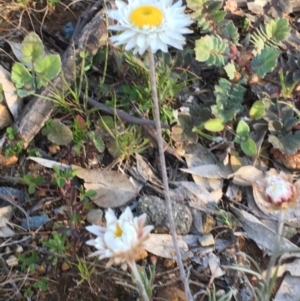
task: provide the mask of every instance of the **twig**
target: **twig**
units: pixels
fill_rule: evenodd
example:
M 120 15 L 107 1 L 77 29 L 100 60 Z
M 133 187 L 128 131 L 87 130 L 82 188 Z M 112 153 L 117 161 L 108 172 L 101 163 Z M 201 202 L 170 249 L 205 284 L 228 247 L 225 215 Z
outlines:
M 111 107 L 101 103 L 97 101 L 92 98 L 88 98 L 88 103 L 92 106 L 97 108 L 107 113 L 112 114 L 112 115 L 116 113 L 118 117 L 122 120 L 126 122 L 129 122 L 134 124 L 152 126 L 150 127 L 155 127 L 155 122 L 151 120 L 135 117 L 119 109 L 115 109 Z M 163 123 L 162 122 L 161 127 L 169 129 L 169 126 Z
M 175 250 L 176 257 L 177 263 L 179 267 L 181 279 L 184 285 L 186 297 L 190 301 L 194 300 L 193 299 L 189 286 L 188 280 L 183 266 L 181 254 L 179 248 L 177 241 L 175 225 L 173 217 L 171 200 L 170 197 L 168 179 L 167 175 L 163 144 L 161 124 L 160 121 L 160 116 L 158 98 L 156 85 L 155 64 L 154 55 L 149 47 L 148 54 L 149 52 L 150 72 L 150 76 L 152 93 L 152 97 L 154 105 L 154 111 L 156 127 L 160 164 L 165 196 L 166 206 L 169 221 L 170 225 L 170 230 L 172 237 Z
M 12 278 L 11 279 L 10 277 L 9 282 L 12 286 L 15 292 L 14 295 L 16 295 L 18 299 L 21 299 L 22 297 L 22 295 L 19 290 L 16 284 Z M 0 261 L 2 262 L 2 266 L 4 270 L 7 274 L 8 276 L 9 274 L 9 269 L 8 269 L 5 261 L 1 255 L 0 253 Z

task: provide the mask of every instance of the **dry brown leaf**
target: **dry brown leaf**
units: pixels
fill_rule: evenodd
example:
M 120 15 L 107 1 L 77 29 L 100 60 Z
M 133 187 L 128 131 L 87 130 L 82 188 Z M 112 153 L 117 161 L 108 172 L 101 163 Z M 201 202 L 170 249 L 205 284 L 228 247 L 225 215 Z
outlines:
M 114 208 L 126 205 L 128 203 L 137 196 L 142 186 L 135 185 L 124 175 L 116 171 L 96 170 L 91 170 L 82 168 L 78 166 L 72 165 L 72 169 L 77 170 L 76 176 L 84 180 L 84 185 L 87 190 L 95 190 L 98 194 L 90 199 L 98 206 L 104 208 Z
M 145 245 L 145 249 L 149 252 L 155 255 L 163 258 L 176 259 L 176 257 L 173 243 L 172 236 L 168 234 L 150 234 L 149 238 L 146 240 Z M 188 251 L 188 247 L 187 243 L 183 240 L 181 236 L 177 236 L 177 240 L 178 246 L 181 251 L 182 252 L 186 252 Z
M 256 168 L 256 167 L 249 165 L 247 166 L 243 166 L 236 171 L 236 172 L 229 175 L 228 177 L 231 178 L 233 177 L 233 183 L 237 185 L 244 186 L 252 186 L 253 183 L 260 179 L 264 176 L 263 172 Z
M 3 129 L 12 124 L 13 121 L 8 109 L 7 108 L 4 104 L 0 103 L 0 130 Z
M 15 120 L 17 119 L 22 108 L 23 100 L 17 95 L 17 91 L 15 87 L 15 86 L 11 80 L 11 76 L 9 72 L 4 68 L 0 65 L 0 84 L 2 84 L 3 92 L 4 92 L 5 100 L 7 106 Z
M 247 212 L 231 206 L 231 210 L 234 214 L 241 224 L 244 230 L 247 234 L 247 237 L 255 241 L 259 246 L 264 248 L 271 252 L 275 249 L 275 247 L 277 240 L 277 235 L 276 230 L 271 229 L 262 223 L 259 219 Z M 284 251 L 291 250 L 300 250 L 297 246 L 288 240 L 289 239 L 281 238 L 280 250 Z
M 218 165 L 214 164 L 208 164 L 206 165 L 202 165 L 186 169 L 182 168 L 181 170 L 190 174 L 207 178 L 214 179 L 227 178 L 228 176 L 232 171 L 229 167 L 222 167 Z

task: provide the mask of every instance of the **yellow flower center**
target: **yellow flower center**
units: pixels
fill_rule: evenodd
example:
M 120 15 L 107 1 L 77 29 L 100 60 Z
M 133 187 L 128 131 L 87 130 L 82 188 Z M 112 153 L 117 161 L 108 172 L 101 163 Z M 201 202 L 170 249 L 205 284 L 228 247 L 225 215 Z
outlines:
M 115 238 L 120 237 L 122 236 L 123 232 L 122 228 L 120 227 L 118 223 L 117 222 L 115 233 L 114 231 Z
M 130 18 L 132 24 L 140 28 L 143 28 L 144 26 L 155 27 L 159 26 L 162 23 L 163 19 L 163 15 L 162 11 L 157 8 L 153 6 L 147 5 L 143 6 L 141 6 L 132 11 Z

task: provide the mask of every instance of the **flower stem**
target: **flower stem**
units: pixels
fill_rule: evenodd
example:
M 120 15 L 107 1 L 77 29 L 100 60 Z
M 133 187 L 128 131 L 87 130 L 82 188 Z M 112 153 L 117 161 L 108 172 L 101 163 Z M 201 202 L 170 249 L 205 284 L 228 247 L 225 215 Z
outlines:
M 162 132 L 161 127 L 159 107 L 157 90 L 156 83 L 155 64 L 154 55 L 149 47 L 148 51 L 149 55 L 150 71 L 150 78 L 151 82 L 152 96 L 154 107 L 154 113 L 157 135 L 157 141 L 159 153 L 161 172 L 163 182 L 165 199 L 168 218 L 170 226 L 170 231 L 172 236 L 177 262 L 180 272 L 181 279 L 184 285 L 186 297 L 190 301 L 194 300 L 193 299 L 189 286 L 188 280 L 183 266 L 181 254 L 177 243 L 177 239 L 176 234 L 175 225 L 172 212 L 172 206 L 169 191 L 169 186 L 166 168 L 165 158 L 164 154 Z
M 281 241 L 284 228 L 284 211 L 285 210 L 281 209 L 279 216 L 278 222 L 277 239 L 267 268 L 265 280 L 266 285 L 265 294 L 265 300 L 269 300 L 271 293 L 272 286 L 271 288 L 270 285 L 272 274 L 273 267 L 275 266 L 276 260 L 278 257 L 278 253 L 280 250 Z
M 133 275 L 135 279 L 136 283 L 137 284 L 140 295 L 144 301 L 149 301 L 149 298 L 146 292 L 144 285 L 140 276 L 140 274 L 137 268 L 136 262 L 134 260 L 130 262 L 128 262 L 128 263 L 131 269 Z

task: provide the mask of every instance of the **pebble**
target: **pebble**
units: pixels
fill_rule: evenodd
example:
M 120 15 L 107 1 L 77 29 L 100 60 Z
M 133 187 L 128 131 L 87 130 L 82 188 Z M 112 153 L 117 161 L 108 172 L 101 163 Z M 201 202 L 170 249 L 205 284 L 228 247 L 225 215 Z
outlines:
M 86 218 L 89 223 L 92 224 L 103 226 L 103 211 L 100 209 L 93 209 L 89 211 Z
M 173 268 L 175 265 L 176 261 L 172 259 L 165 259 L 163 263 L 164 267 L 167 268 Z
M 19 261 L 17 257 L 13 255 L 9 256 L 6 260 L 7 265 L 10 267 L 17 266 L 19 263 Z
M 19 254 L 23 252 L 24 250 L 22 246 L 21 245 L 17 245 L 17 246 L 15 250 L 16 253 Z
M 199 246 L 206 247 L 210 246 L 215 245 L 215 241 L 213 235 L 209 233 L 210 234 L 206 234 L 202 236 L 198 239 L 198 243 L 201 245 Z
M 63 262 L 61 266 L 62 271 L 66 271 L 70 269 L 70 267 L 68 263 L 64 262 Z

